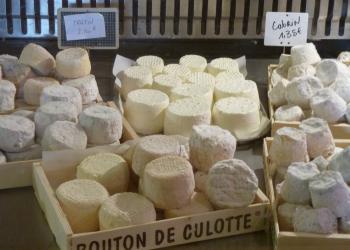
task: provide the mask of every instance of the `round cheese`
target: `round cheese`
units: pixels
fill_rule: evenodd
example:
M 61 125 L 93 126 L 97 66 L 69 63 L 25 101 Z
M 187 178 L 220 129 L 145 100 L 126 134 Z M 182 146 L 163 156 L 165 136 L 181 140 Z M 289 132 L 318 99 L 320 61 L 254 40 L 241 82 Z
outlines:
M 207 101 L 202 98 L 184 98 L 169 104 L 168 109 L 166 110 L 164 122 L 164 134 L 170 135 L 171 134 L 177 134 L 189 137 L 192 131 L 192 127 L 195 125 L 206 124 L 211 124 L 211 111 Z
M 209 107 L 211 107 L 213 100 L 213 90 L 211 86 L 210 85 L 202 84 L 184 84 L 179 86 L 172 89 L 170 98 L 172 102 L 173 102 L 180 99 L 187 98 L 195 98 L 195 97 L 199 98 L 203 98 L 207 103 Z
M 268 92 L 269 102 L 270 100 L 271 104 L 278 107 L 283 105 L 287 104 L 287 101 L 285 95 L 287 86 L 289 83 L 289 81 L 285 80 L 281 80 Z
M 0 80 L 0 112 L 9 111 L 15 109 L 15 102 L 16 90 L 16 86 L 11 82 L 7 80 Z
M 207 66 L 207 60 L 203 57 L 198 55 L 194 55 L 192 54 L 190 55 L 186 55 L 181 57 L 178 64 L 186 66 L 188 68 L 193 72 L 204 72 Z
M 215 86 L 216 80 L 217 79 L 213 76 L 205 72 L 193 72 L 195 73 L 191 73 L 187 81 L 187 83 L 198 84 L 206 85 L 210 86 L 213 91 Z
M 195 184 L 195 189 L 197 192 L 201 192 L 205 194 L 207 193 L 206 188 L 206 184 L 208 177 L 208 173 L 200 171 L 196 171 L 194 174 Z
M 301 64 L 303 63 L 312 64 L 316 64 L 321 61 L 321 59 L 318 53 L 314 44 L 312 43 L 305 43 L 307 44 L 297 45 L 292 47 L 291 50 L 291 60 L 293 65 Z
M 156 212 L 154 207 L 152 203 L 146 198 L 141 195 L 135 193 L 127 192 L 113 195 L 106 200 L 105 200 L 101 206 L 99 213 L 99 220 L 100 230 L 104 230 L 128 226 L 137 225 L 143 224 L 151 222 L 156 221 Z
M 43 150 L 48 151 L 53 151 L 67 149 L 75 149 L 73 150 L 85 149 L 87 146 L 87 137 L 84 131 L 81 126 L 73 122 L 67 121 L 57 121 L 46 127 L 41 143 Z
M 96 80 L 94 75 L 88 74 L 90 75 L 85 76 L 75 79 L 66 80 L 62 82 L 62 85 L 64 85 L 76 88 L 79 91 L 82 98 L 82 104 L 88 104 L 92 102 L 96 101 L 99 95 L 99 92 Z
M 46 77 L 34 77 L 36 78 L 31 78 L 26 81 L 24 85 L 23 92 L 24 90 L 24 99 L 27 104 L 38 106 L 40 105 L 40 99 L 42 92 L 44 88 L 53 85 L 59 85 L 58 81 L 52 78 Z
M 42 157 L 42 147 L 38 144 L 33 144 L 33 145 L 29 147 L 24 149 L 24 151 L 18 152 L 6 152 L 6 157 L 9 162 L 18 161 L 23 161 L 41 159 Z
M 294 221 L 293 217 L 297 208 L 300 208 L 311 209 L 311 207 L 307 205 L 303 205 L 288 203 L 283 203 L 282 205 L 278 206 L 277 212 L 278 214 L 278 223 L 281 230 L 286 231 L 293 231 L 293 227 Z
M 296 105 L 283 105 L 276 109 L 274 116 L 275 120 L 280 121 L 300 121 L 304 119 L 305 117 L 303 110 L 298 106 Z
M 288 77 L 287 75 L 288 80 L 292 80 L 297 77 L 312 76 L 314 76 L 316 72 L 316 69 L 311 65 L 304 63 L 300 64 L 291 66 L 288 70 Z
M 212 60 L 207 66 L 207 72 L 215 76 L 224 71 L 239 72 L 239 66 L 236 60 L 230 58 L 224 57 L 220 57 L 222 58 L 217 58 Z
M 39 139 L 42 138 L 46 128 L 50 125 L 56 121 L 70 121 L 76 123 L 78 120 L 78 113 L 76 108 L 73 104 L 69 102 L 56 101 L 54 102 L 49 102 L 39 107 L 36 112 L 34 116 L 36 134 Z
M 179 155 L 180 149 L 180 145 L 178 141 L 174 138 L 170 136 L 160 135 L 150 135 L 152 136 L 143 137 L 140 141 L 136 146 L 133 154 L 132 161 L 132 168 L 135 174 L 142 177 L 146 164 L 153 160 L 162 156 L 169 155 Z
M 260 125 L 260 116 L 259 105 L 255 102 L 250 99 L 242 97 L 230 97 L 219 100 L 215 104 L 213 110 L 213 123 L 223 128 L 228 130 L 232 133 L 237 137 L 245 136 L 259 129 Z
M 19 60 L 20 63 L 30 66 L 34 71 L 40 75 L 45 76 L 46 76 L 54 72 L 56 66 L 56 62 L 53 56 L 43 47 L 39 45 L 32 43 L 30 43 L 24 47 L 21 53 Z
M 260 104 L 258 89 L 256 83 L 250 80 L 243 80 L 245 81 L 240 81 L 233 84 L 230 82 L 222 81 L 218 81 L 215 86 L 214 97 L 215 95 L 215 100 L 217 101 L 224 98 L 231 97 L 243 97 L 248 98 L 257 103 Z
M 336 79 L 330 87 L 330 88 L 334 90 L 334 92 L 340 96 L 346 103 L 349 103 L 350 101 L 350 78 L 347 79 L 343 78 L 339 78 L 341 79 Z
M 88 52 L 84 49 L 80 48 L 69 48 L 57 53 L 56 58 L 56 70 L 59 75 L 64 78 L 77 78 L 85 76 L 90 74 L 91 69 L 91 65 Z
M 350 51 L 344 51 L 342 52 L 338 55 L 337 60 L 343 63 L 348 66 L 350 65 Z
M 136 60 L 136 64 L 139 66 L 143 66 L 149 68 L 152 72 L 153 75 L 161 74 L 164 68 L 164 63 L 163 59 L 157 56 L 147 55 L 149 56 L 144 56 L 140 57 Z
M 129 92 L 125 105 L 125 116 L 137 133 L 145 135 L 153 134 L 162 132 L 164 123 L 165 111 L 169 104 L 169 97 L 164 93 L 158 90 L 146 89 L 140 89 Z
M 191 74 L 191 70 L 187 67 L 183 65 L 177 64 L 169 64 L 164 67 L 163 73 L 174 75 L 179 77 L 183 81 L 187 81 L 187 80 Z
M 334 59 L 324 59 L 317 65 L 316 70 L 316 77 L 318 77 L 321 81 L 325 87 L 331 85 L 334 81 L 338 79 L 343 78 L 349 79 L 350 77 L 350 71 L 347 66 Z
M 186 160 L 178 156 L 163 156 L 150 162 L 146 165 L 142 179 L 143 183 L 142 188 L 143 194 L 153 202 L 156 208 L 165 209 L 174 209 L 183 207 L 190 203 L 191 198 L 194 191 L 195 184 L 194 181 L 194 177 L 191 164 Z
M 315 116 L 323 119 L 330 123 L 335 123 L 342 118 L 345 114 L 347 107 L 345 101 L 338 95 L 334 91 L 329 88 L 325 88 L 316 92 L 314 96 L 311 98 L 310 103 L 311 108 Z
M 129 92 L 139 89 L 144 88 L 150 88 L 152 85 L 153 79 L 152 75 L 152 71 L 148 68 L 143 66 L 132 66 L 122 72 L 121 81 L 121 86 L 120 93 L 123 99 L 126 100 Z
M 57 198 L 67 218 L 74 233 L 79 233 L 97 231 L 99 227 L 98 213 L 101 205 L 108 197 L 108 192 L 102 185 L 97 182 L 92 180 L 80 179 L 75 179 L 63 183 L 57 188 L 56 193 Z
M 88 143 L 101 145 L 104 144 L 110 144 L 120 139 L 122 135 L 122 127 L 123 129 L 122 121 L 122 117 L 119 111 L 113 108 L 108 107 L 101 105 L 97 104 L 84 109 L 83 111 L 79 116 L 79 123 L 84 129 L 87 135 L 88 139 Z
M 99 153 L 86 157 L 77 167 L 77 175 L 76 173 L 78 179 L 87 179 L 94 180 L 98 182 L 104 186 L 110 194 L 125 192 L 127 191 L 129 183 L 129 169 L 128 165 L 125 160 L 121 157 L 115 154 L 109 153 Z
M 156 76 L 155 76 L 153 81 L 152 88 L 163 92 L 169 96 L 169 98 L 171 94 L 171 90 L 176 87 L 181 85 L 182 84 L 182 80 L 178 76 L 167 74 L 160 74 Z
M 321 155 L 326 158 L 330 156 L 334 151 L 335 145 L 332 134 L 331 130 L 329 128 L 328 123 L 324 120 L 316 117 L 312 117 L 301 122 L 299 126 L 306 134 L 308 154 L 309 154 L 310 158 L 315 158 Z
M 4 115 L 0 117 L 0 150 L 8 152 L 19 152 L 24 150 L 34 144 L 35 127 L 34 123 L 30 120 L 26 118 L 18 116 L 10 115 Z
M 331 170 L 340 172 L 345 181 L 346 182 L 350 184 L 350 170 L 349 166 L 350 158 L 350 147 L 348 147 L 343 150 L 342 150 L 333 156 L 329 161 L 328 169 Z
M 173 218 L 185 216 L 189 216 L 194 214 L 198 214 L 205 213 L 215 210 L 205 195 L 202 193 L 195 192 L 192 196 L 189 204 L 183 207 L 177 209 L 173 209 L 165 210 L 164 213 L 164 217 L 167 218 Z
M 236 138 L 227 130 L 221 128 L 217 126 L 205 125 L 198 125 L 193 127 L 192 133 L 189 140 L 190 150 L 190 161 L 193 166 L 198 170 L 206 172 L 210 170 L 210 169 L 215 163 L 219 161 L 233 158 L 235 153 L 236 147 Z
M 207 194 L 210 201 L 216 208 L 222 209 L 226 208 L 245 207 L 249 205 L 254 201 L 258 187 L 258 180 L 255 174 L 246 163 L 241 160 L 235 159 L 230 159 L 217 162 L 209 171 L 206 186 Z

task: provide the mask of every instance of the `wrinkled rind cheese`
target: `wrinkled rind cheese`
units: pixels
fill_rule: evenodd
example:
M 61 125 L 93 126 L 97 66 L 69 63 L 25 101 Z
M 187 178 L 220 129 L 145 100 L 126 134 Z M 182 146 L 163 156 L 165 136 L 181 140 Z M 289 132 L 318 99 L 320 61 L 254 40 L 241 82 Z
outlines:
M 153 80 L 152 88 L 163 92 L 169 96 L 169 98 L 171 94 L 171 90 L 176 87 L 181 85 L 182 83 L 182 79 L 177 76 L 172 75 L 168 74 L 160 74 L 156 76 L 155 76 Z
M 342 78 L 349 79 L 350 77 L 350 72 L 349 68 L 345 65 L 333 59 L 324 59 L 317 65 L 316 70 L 316 77 L 318 77 L 321 81 L 325 87 L 329 86 L 335 81 Z
M 34 77 L 36 78 L 31 78 L 29 79 L 25 82 L 23 90 L 24 94 L 24 99 L 27 104 L 38 106 L 40 105 L 40 99 L 43 89 L 46 87 L 54 85 L 59 85 L 58 81 L 52 78 L 46 77 Z
M 121 86 L 120 93 L 123 99 L 126 100 L 129 92 L 139 89 L 144 88 L 150 88 L 152 85 L 153 79 L 152 75 L 152 71 L 148 68 L 143 66 L 132 66 L 122 72 L 121 77 Z
M 66 80 L 62 82 L 62 85 L 64 85 L 76 88 L 80 93 L 82 98 L 82 104 L 88 104 L 93 102 L 97 100 L 99 93 L 98 86 L 94 75 L 88 74 L 90 75 L 85 76 L 75 79 Z
M 204 72 L 207 66 L 207 59 L 201 56 L 197 55 L 190 54 L 192 55 L 186 55 L 181 57 L 178 64 L 186 66 L 188 68 L 193 72 Z
M 212 107 L 211 106 L 213 101 L 213 90 L 211 86 L 210 85 L 202 84 L 184 84 L 179 86 L 172 89 L 170 98 L 171 102 L 173 102 L 180 99 L 187 98 L 202 98 L 207 102 L 208 106 Z
M 340 172 L 342 176 L 345 181 L 346 182 L 350 184 L 350 170 L 349 166 L 350 158 L 350 147 L 348 147 L 343 150 L 335 154 L 329 161 L 328 169 L 331 170 Z
M 163 73 L 174 75 L 179 77 L 183 81 L 187 81 L 187 80 L 191 74 L 191 70 L 187 67 L 183 65 L 177 64 L 169 64 L 164 67 Z
M 16 89 L 15 85 L 11 82 L 7 80 L 0 80 L 0 112 L 13 110 L 15 107 L 15 103 Z
M 230 58 L 224 57 L 220 58 L 217 58 L 212 60 L 207 66 L 207 72 L 215 76 L 219 74 L 220 72 L 227 71 L 235 72 L 239 71 L 239 66 L 236 60 Z
M 321 57 L 320 57 L 314 44 L 312 43 L 305 43 L 307 44 L 293 46 L 291 49 L 291 57 L 292 65 L 295 65 L 304 63 L 311 64 L 311 65 L 319 63 L 321 61 Z
M 269 102 L 270 100 L 271 104 L 278 107 L 283 105 L 287 104 L 287 101 L 285 95 L 287 86 L 289 83 L 289 81 L 285 80 L 281 80 L 268 92 Z
M 244 97 L 250 99 L 255 102 L 259 104 L 260 103 L 258 89 L 256 83 L 250 80 L 244 80 L 242 81 L 237 81 L 237 82 L 233 84 L 230 82 L 222 81 L 218 81 L 215 86 L 215 90 L 214 94 L 215 96 L 215 100 L 217 101 L 224 98 L 231 97 Z
M 27 148 L 20 152 L 6 152 L 6 157 L 8 161 L 8 162 L 19 161 L 25 161 L 30 160 L 41 159 L 42 157 L 42 147 L 38 144 L 33 144 L 33 145 Z
M 305 117 L 303 110 L 298 106 L 296 105 L 290 104 L 292 105 L 284 105 L 277 108 L 274 114 L 274 116 L 275 120 L 280 121 L 300 121 L 304 119 Z
M 59 75 L 64 78 L 68 78 L 69 79 L 82 77 L 90 74 L 91 70 L 91 65 L 88 52 L 84 49 L 80 48 L 69 48 L 61 51 L 57 53 L 56 58 L 56 70 Z
M 149 68 L 152 72 L 153 75 L 161 74 L 164 68 L 164 63 L 163 59 L 157 56 L 147 55 L 149 56 L 144 56 L 140 57 L 136 60 L 136 64 L 139 66 L 141 66 Z

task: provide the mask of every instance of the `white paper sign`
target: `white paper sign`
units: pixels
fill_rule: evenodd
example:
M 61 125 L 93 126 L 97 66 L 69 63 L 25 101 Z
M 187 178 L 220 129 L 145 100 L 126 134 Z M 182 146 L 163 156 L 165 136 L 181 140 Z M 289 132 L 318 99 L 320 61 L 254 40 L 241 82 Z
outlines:
M 69 41 L 76 40 L 80 40 L 106 37 L 105 23 L 104 16 L 99 13 L 86 13 L 82 14 L 78 14 L 68 15 L 64 16 L 64 20 L 66 35 L 66 40 Z
M 303 44 L 307 42 L 308 26 L 308 13 L 284 12 L 267 12 L 266 15 L 265 29 L 264 46 L 292 46 L 300 44 Z

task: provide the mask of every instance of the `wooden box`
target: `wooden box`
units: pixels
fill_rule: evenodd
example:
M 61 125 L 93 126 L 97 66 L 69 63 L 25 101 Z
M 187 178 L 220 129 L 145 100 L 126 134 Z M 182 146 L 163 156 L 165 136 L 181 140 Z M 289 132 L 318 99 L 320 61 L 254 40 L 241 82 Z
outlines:
M 300 122 L 296 121 L 291 122 L 285 121 L 281 121 L 275 120 L 274 115 L 274 114 L 276 107 L 274 107 L 271 103 L 269 98 L 268 100 L 268 104 L 270 116 L 271 124 L 271 135 L 273 136 L 276 131 L 277 130 L 282 127 L 293 127 L 297 128 L 299 126 Z M 350 124 L 344 123 L 340 123 L 338 124 L 329 124 L 329 126 L 332 132 L 334 138 L 339 139 L 350 139 Z M 278 65 L 269 65 L 268 70 L 268 90 L 269 92 L 272 88 L 272 84 L 271 79 L 272 71 L 277 68 Z
M 264 169 L 264 174 L 266 189 L 271 203 L 272 211 L 272 236 L 274 243 L 274 249 L 281 250 L 295 250 L 299 249 L 316 250 L 346 250 L 350 249 L 350 234 L 329 234 L 325 235 L 319 234 L 284 231 L 280 229 L 277 213 L 277 208 L 280 202 L 278 198 L 275 194 L 274 176 L 273 175 L 269 155 L 269 148 L 274 138 L 265 138 L 263 145 Z M 344 148 L 350 145 L 350 140 L 335 140 L 336 146 Z
M 74 234 L 55 195 L 56 188 L 63 182 L 75 178 L 76 165 L 86 156 L 97 151 L 93 148 L 88 150 L 62 152 L 62 151 L 44 153 L 43 162 L 34 164 L 33 171 L 33 185 L 37 198 L 42 209 L 46 216 L 49 225 L 53 233 L 60 248 L 64 250 L 71 249 L 79 250 L 90 249 L 152 249 L 188 243 L 253 232 L 267 229 L 269 221 L 270 207 L 268 199 L 261 190 L 258 191 L 254 203 L 247 207 L 234 209 L 229 209 L 219 210 L 201 214 L 170 219 L 166 219 L 146 224 L 102 231 Z M 104 150 L 118 153 L 118 146 L 109 146 Z

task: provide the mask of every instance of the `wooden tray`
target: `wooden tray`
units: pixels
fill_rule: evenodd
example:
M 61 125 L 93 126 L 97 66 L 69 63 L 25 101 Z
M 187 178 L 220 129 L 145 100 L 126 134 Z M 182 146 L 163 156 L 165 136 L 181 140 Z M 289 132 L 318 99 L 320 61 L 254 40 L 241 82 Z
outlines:
M 34 163 L 33 174 L 33 186 L 40 205 L 45 214 L 51 229 L 56 238 L 56 241 L 60 248 L 65 250 L 72 249 L 152 249 L 183 244 L 228 236 L 248 233 L 267 229 L 269 221 L 269 200 L 260 189 L 253 204 L 245 208 L 229 209 L 220 210 L 191 216 L 187 216 L 171 219 L 166 219 L 146 224 L 102 231 L 74 234 L 71 228 L 58 201 L 55 196 L 55 189 L 63 182 L 75 178 L 76 165 L 85 157 L 92 153 L 87 150 L 79 151 L 75 151 L 65 152 L 61 151 L 53 152 L 48 152 L 52 155 L 44 155 L 42 163 Z M 195 235 L 194 231 L 196 227 L 203 226 L 203 232 Z M 106 147 L 107 150 L 117 153 L 118 146 L 112 150 Z M 111 244 L 111 248 L 103 248 Z M 64 161 L 57 161 L 64 158 Z
M 268 100 L 268 104 L 270 116 L 271 124 L 271 135 L 273 136 L 278 129 L 282 127 L 293 127 L 298 128 L 300 122 L 297 121 L 293 122 L 281 121 L 275 120 L 274 115 L 275 108 L 271 103 L 269 98 Z M 350 139 L 350 124 L 344 123 L 340 123 L 338 124 L 329 124 L 329 126 L 332 132 L 334 138 L 339 139 Z M 272 88 L 272 84 L 271 79 L 272 71 L 278 67 L 278 65 L 273 64 L 268 66 L 268 90 L 269 92 Z
M 299 249 L 316 250 L 341 250 L 350 249 L 350 234 L 330 234 L 326 235 L 309 233 L 305 233 L 286 231 L 280 230 L 277 214 L 277 208 L 280 201 L 275 195 L 274 177 L 272 173 L 269 155 L 269 148 L 274 138 L 269 137 L 264 139 L 263 146 L 264 170 L 264 174 L 266 190 L 271 202 L 272 210 L 272 229 L 274 245 L 274 248 L 278 250 L 295 250 Z M 344 148 L 350 145 L 350 140 L 335 140 L 336 146 Z

